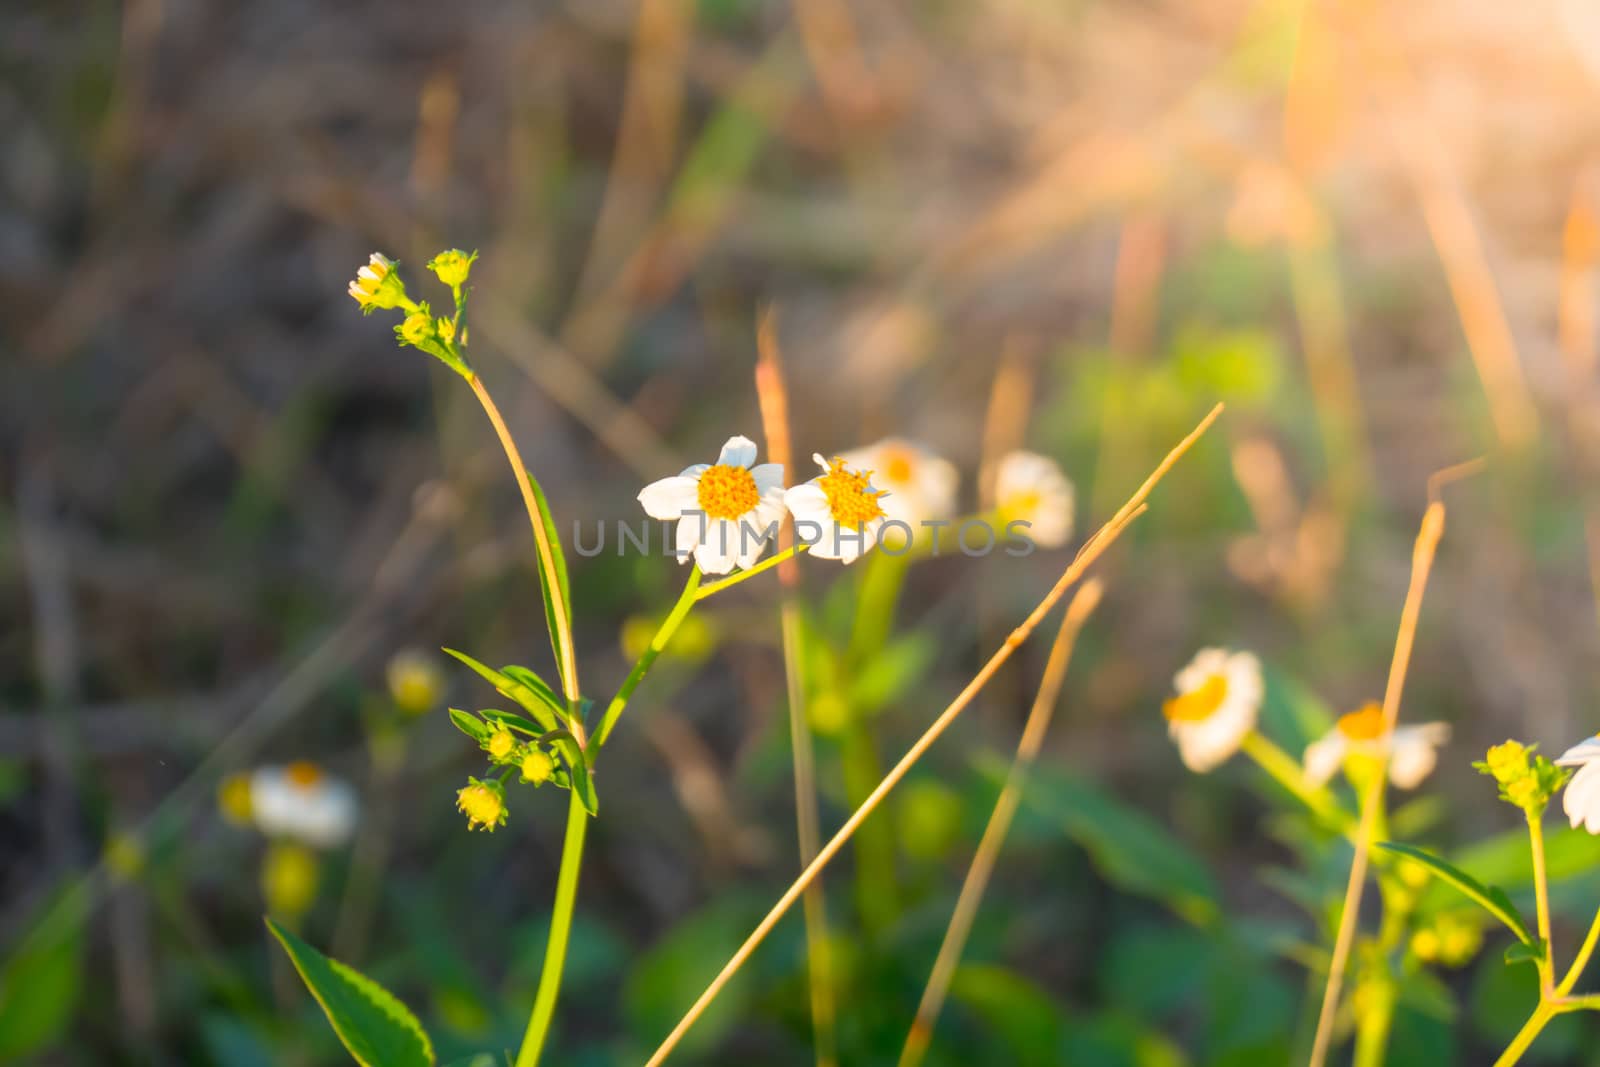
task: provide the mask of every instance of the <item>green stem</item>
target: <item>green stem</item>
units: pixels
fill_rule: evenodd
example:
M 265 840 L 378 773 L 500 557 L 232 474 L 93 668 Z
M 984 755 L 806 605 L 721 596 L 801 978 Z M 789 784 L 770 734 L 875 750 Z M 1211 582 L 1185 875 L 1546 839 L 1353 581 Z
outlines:
M 871 934 L 880 935 L 890 927 L 899 913 L 894 821 L 880 818 L 864 824 L 856 837 L 856 885 L 857 905 L 863 924 Z M 847 802 L 852 809 L 860 808 L 883 780 L 883 767 L 874 738 L 866 723 L 853 717 L 842 734 L 840 754 Z
M 575 908 L 579 875 L 589 817 L 576 789 L 569 791 L 569 811 L 555 898 L 540 981 L 524 1039 L 514 1067 L 534 1067 L 538 1063 L 552 1020 L 561 983 L 571 925 Z
M 1494 1067 L 1510 1067 L 1520 1059 L 1556 1012 L 1548 1002 L 1542 1001 L 1496 1062 Z
M 729 577 L 701 586 L 696 594 L 696 599 L 703 599 L 740 583 L 806 551 L 809 546 L 804 544 L 797 544 Z
M 697 565 L 692 568 L 690 576 L 678 600 L 653 637 L 649 645 L 636 662 L 619 690 L 608 706 L 593 740 L 593 747 L 597 749 L 605 743 L 633 693 L 655 660 L 663 650 L 698 598 L 697 593 L 700 588 L 701 573 Z
M 1542 942 L 1544 950 L 1539 963 L 1541 999 L 1549 999 L 1553 991 L 1554 979 L 1553 947 L 1552 943 L 1544 842 L 1542 830 L 1542 811 L 1536 812 L 1530 811 L 1526 813 L 1530 835 L 1537 915 L 1538 935 Z
M 1270 777 L 1301 802 L 1323 822 L 1348 834 L 1354 830 L 1354 818 L 1340 806 L 1327 788 L 1311 786 L 1305 779 L 1302 765 L 1257 730 L 1246 735 L 1241 749 L 1260 766 Z
M 1596 916 L 1581 947 L 1568 972 L 1556 990 L 1557 997 L 1565 997 L 1581 977 L 1600 939 L 1600 911 L 1597 911 Z
M 1362 1008 L 1357 1030 L 1352 1067 L 1383 1067 L 1394 1013 L 1395 991 L 1392 983 L 1385 981 L 1378 985 L 1368 987 L 1362 1000 Z

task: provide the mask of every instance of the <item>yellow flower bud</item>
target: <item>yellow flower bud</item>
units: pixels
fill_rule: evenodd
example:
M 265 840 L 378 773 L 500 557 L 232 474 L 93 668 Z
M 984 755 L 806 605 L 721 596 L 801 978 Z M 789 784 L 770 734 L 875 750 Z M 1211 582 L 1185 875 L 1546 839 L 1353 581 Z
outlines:
M 415 346 L 421 346 L 434 336 L 433 318 L 424 312 L 418 312 L 410 315 L 405 319 L 400 328 L 400 335 L 404 341 Z
M 472 263 L 476 260 L 478 254 L 475 250 L 470 255 L 459 250 L 453 249 L 439 253 L 427 265 L 436 275 L 442 283 L 453 288 L 461 287 L 467 281 Z
M 438 336 L 447 343 L 451 342 L 454 338 L 455 334 L 455 324 L 454 319 L 442 316 L 437 319 L 436 326 Z
M 554 762 L 548 754 L 536 747 L 530 747 L 520 763 L 521 777 L 522 782 L 539 785 L 548 780 L 554 771 Z
M 498 781 L 483 781 L 469 777 L 469 785 L 458 791 L 457 808 L 468 816 L 468 831 L 480 828 L 491 831 L 506 822 L 508 811 L 504 802 L 503 789 Z
M 368 264 L 359 269 L 357 276 L 348 287 L 349 294 L 362 307 L 364 314 L 376 309 L 389 309 L 409 305 L 404 285 L 395 269 L 396 263 L 379 253 L 372 253 Z
M 1441 940 L 1439 934 L 1431 928 L 1425 928 L 1416 932 L 1412 937 L 1410 945 L 1411 951 L 1417 958 L 1426 962 L 1432 962 L 1439 958 L 1441 946 Z
M 135 881 L 144 871 L 146 857 L 141 842 L 132 833 L 116 832 L 106 842 L 103 855 L 106 867 L 113 880 L 119 883 Z
M 485 749 L 494 761 L 501 762 L 511 755 L 516 746 L 516 741 L 511 731 L 502 724 L 497 725 L 484 744 Z
M 237 773 L 228 776 L 222 781 L 218 789 L 218 807 L 225 819 L 236 826 L 247 827 L 253 825 L 253 812 L 251 778 L 249 774 Z

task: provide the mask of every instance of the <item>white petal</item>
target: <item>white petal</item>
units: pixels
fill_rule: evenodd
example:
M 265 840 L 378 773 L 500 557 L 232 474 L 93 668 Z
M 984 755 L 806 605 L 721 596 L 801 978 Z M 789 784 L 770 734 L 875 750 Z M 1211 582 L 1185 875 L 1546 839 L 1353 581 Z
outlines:
M 751 467 L 757 455 L 757 445 L 745 436 L 735 436 L 728 439 L 722 448 L 717 464 L 746 468 Z
M 706 532 L 707 522 L 704 514 L 685 516 L 678 524 L 676 529 L 675 550 L 680 564 L 686 562 L 699 546 Z
M 737 524 L 728 519 L 718 519 L 711 524 L 699 546 L 695 550 L 695 560 L 703 573 L 721 575 L 729 573 L 733 568 L 737 553 L 738 535 Z
M 1433 771 L 1437 762 L 1437 748 L 1427 738 L 1420 736 L 1401 737 L 1397 730 L 1391 754 L 1389 772 L 1392 783 L 1402 789 L 1415 789 Z
M 1593 760 L 1600 760 L 1600 737 L 1589 737 L 1570 748 L 1554 761 L 1557 766 L 1571 766 L 1580 765 Z
M 1325 785 L 1337 772 L 1342 764 L 1347 750 L 1347 745 L 1343 733 L 1336 728 L 1308 746 L 1304 754 L 1305 779 L 1311 784 L 1319 787 Z
M 1229 658 L 1228 650 L 1219 648 L 1207 648 L 1198 652 L 1187 666 L 1179 671 L 1175 677 L 1175 687 L 1179 693 L 1187 693 L 1199 688 L 1211 675 L 1222 674 L 1226 677 Z
M 831 469 L 829 462 L 825 459 L 821 453 L 813 453 L 812 458 L 825 473 Z
M 1600 763 L 1592 763 L 1583 766 L 1568 783 L 1563 798 L 1563 810 L 1569 817 L 1570 825 L 1575 829 L 1581 824 L 1592 833 L 1600 833 Z
M 751 468 L 751 474 L 759 491 L 763 493 L 772 488 L 783 489 L 784 471 L 782 464 L 768 463 L 757 465 Z
M 683 518 L 685 514 L 699 510 L 697 476 L 678 475 L 661 479 L 646 486 L 638 495 L 638 499 L 648 515 L 659 520 L 674 521 Z

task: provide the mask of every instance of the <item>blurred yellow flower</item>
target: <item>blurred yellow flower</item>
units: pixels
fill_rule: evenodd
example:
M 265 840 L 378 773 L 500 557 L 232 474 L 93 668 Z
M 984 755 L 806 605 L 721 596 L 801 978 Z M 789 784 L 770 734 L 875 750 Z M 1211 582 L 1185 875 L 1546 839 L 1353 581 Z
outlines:
M 251 776 L 245 773 L 236 773 L 226 776 L 218 787 L 218 808 L 227 821 L 237 826 L 245 827 L 253 824 Z
M 1350 756 L 1375 758 L 1381 755 L 1384 719 L 1382 706 L 1375 702 L 1370 703 L 1341 717 L 1327 735 L 1308 746 L 1303 757 L 1307 781 L 1319 786 L 1327 783 Z M 1394 785 L 1403 789 L 1416 788 L 1432 771 L 1437 764 L 1437 749 L 1448 741 L 1451 729 L 1445 722 L 1400 726 L 1394 730 L 1389 754 L 1389 776 Z
M 996 467 L 995 500 L 1003 524 L 1023 523 L 1027 538 L 1040 547 L 1053 548 L 1065 544 L 1071 534 L 1074 514 L 1074 491 L 1071 483 L 1053 459 L 1033 452 L 1015 451 L 1003 457 Z
M 1198 773 L 1208 772 L 1227 760 L 1238 750 L 1245 738 L 1255 727 L 1263 692 L 1259 661 L 1251 653 L 1212 648 L 1200 651 L 1174 678 L 1178 695 L 1164 703 L 1163 712 L 1169 723 L 1169 733 L 1178 745 L 1183 763 Z
M 400 652 L 390 659 L 386 669 L 386 678 L 391 697 L 400 711 L 413 715 L 419 715 L 432 711 L 439 705 L 444 687 L 444 676 L 436 659 L 418 650 L 408 649 Z
M 268 912 L 278 916 L 293 919 L 304 915 L 315 900 L 319 882 L 319 862 L 314 852 L 299 844 L 279 841 L 271 844 L 264 855 L 261 870 L 261 889 Z

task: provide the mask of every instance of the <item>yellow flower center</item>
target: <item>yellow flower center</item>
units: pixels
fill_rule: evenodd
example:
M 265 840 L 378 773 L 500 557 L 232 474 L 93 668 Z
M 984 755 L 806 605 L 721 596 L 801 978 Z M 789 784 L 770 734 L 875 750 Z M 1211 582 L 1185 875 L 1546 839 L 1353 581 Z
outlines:
M 291 785 L 301 789 L 308 789 L 317 785 L 323 779 L 323 773 L 317 765 L 308 761 L 297 761 L 288 765 L 285 770 L 285 777 Z
M 505 808 L 502 796 L 497 790 L 481 783 L 474 782 L 458 791 L 458 809 L 467 815 L 469 830 L 481 827 L 491 832 L 504 821 Z
M 870 490 L 870 471 L 860 472 L 850 470 L 841 459 L 834 458 L 827 473 L 818 479 L 818 485 L 825 495 L 833 520 L 842 527 L 852 528 L 859 527 L 885 515 L 877 500 L 883 492 Z
M 752 510 L 759 501 L 760 495 L 752 473 L 746 468 L 718 463 L 708 468 L 699 478 L 697 494 L 700 507 L 709 519 L 736 519 Z
M 487 750 L 492 759 L 501 760 L 508 756 L 515 747 L 515 740 L 510 731 L 502 726 L 493 732 L 488 741 Z
M 884 481 L 901 486 L 907 484 L 912 480 L 916 458 L 909 449 L 898 446 L 890 446 L 881 451 L 880 458 Z
M 537 748 L 530 750 L 522 761 L 520 769 L 523 781 L 538 785 L 549 779 L 554 769 L 554 764 L 550 756 Z
M 1039 490 L 1029 489 L 1014 493 L 1007 500 L 1002 503 L 1002 509 L 1007 515 L 1024 516 L 1035 514 L 1039 509 L 1042 502 L 1042 498 Z
M 1197 687 L 1166 701 L 1163 706 L 1163 713 L 1170 722 L 1202 722 L 1215 713 L 1225 700 L 1228 690 L 1227 680 L 1223 674 L 1211 674 Z
M 1373 741 L 1384 733 L 1384 717 L 1382 708 L 1377 702 L 1370 702 L 1359 709 L 1343 716 L 1338 721 L 1338 729 L 1349 741 Z
M 433 323 L 431 318 L 425 314 L 418 313 L 408 316 L 402 326 L 402 335 L 406 341 L 414 345 L 418 345 L 427 340 L 432 331 Z

